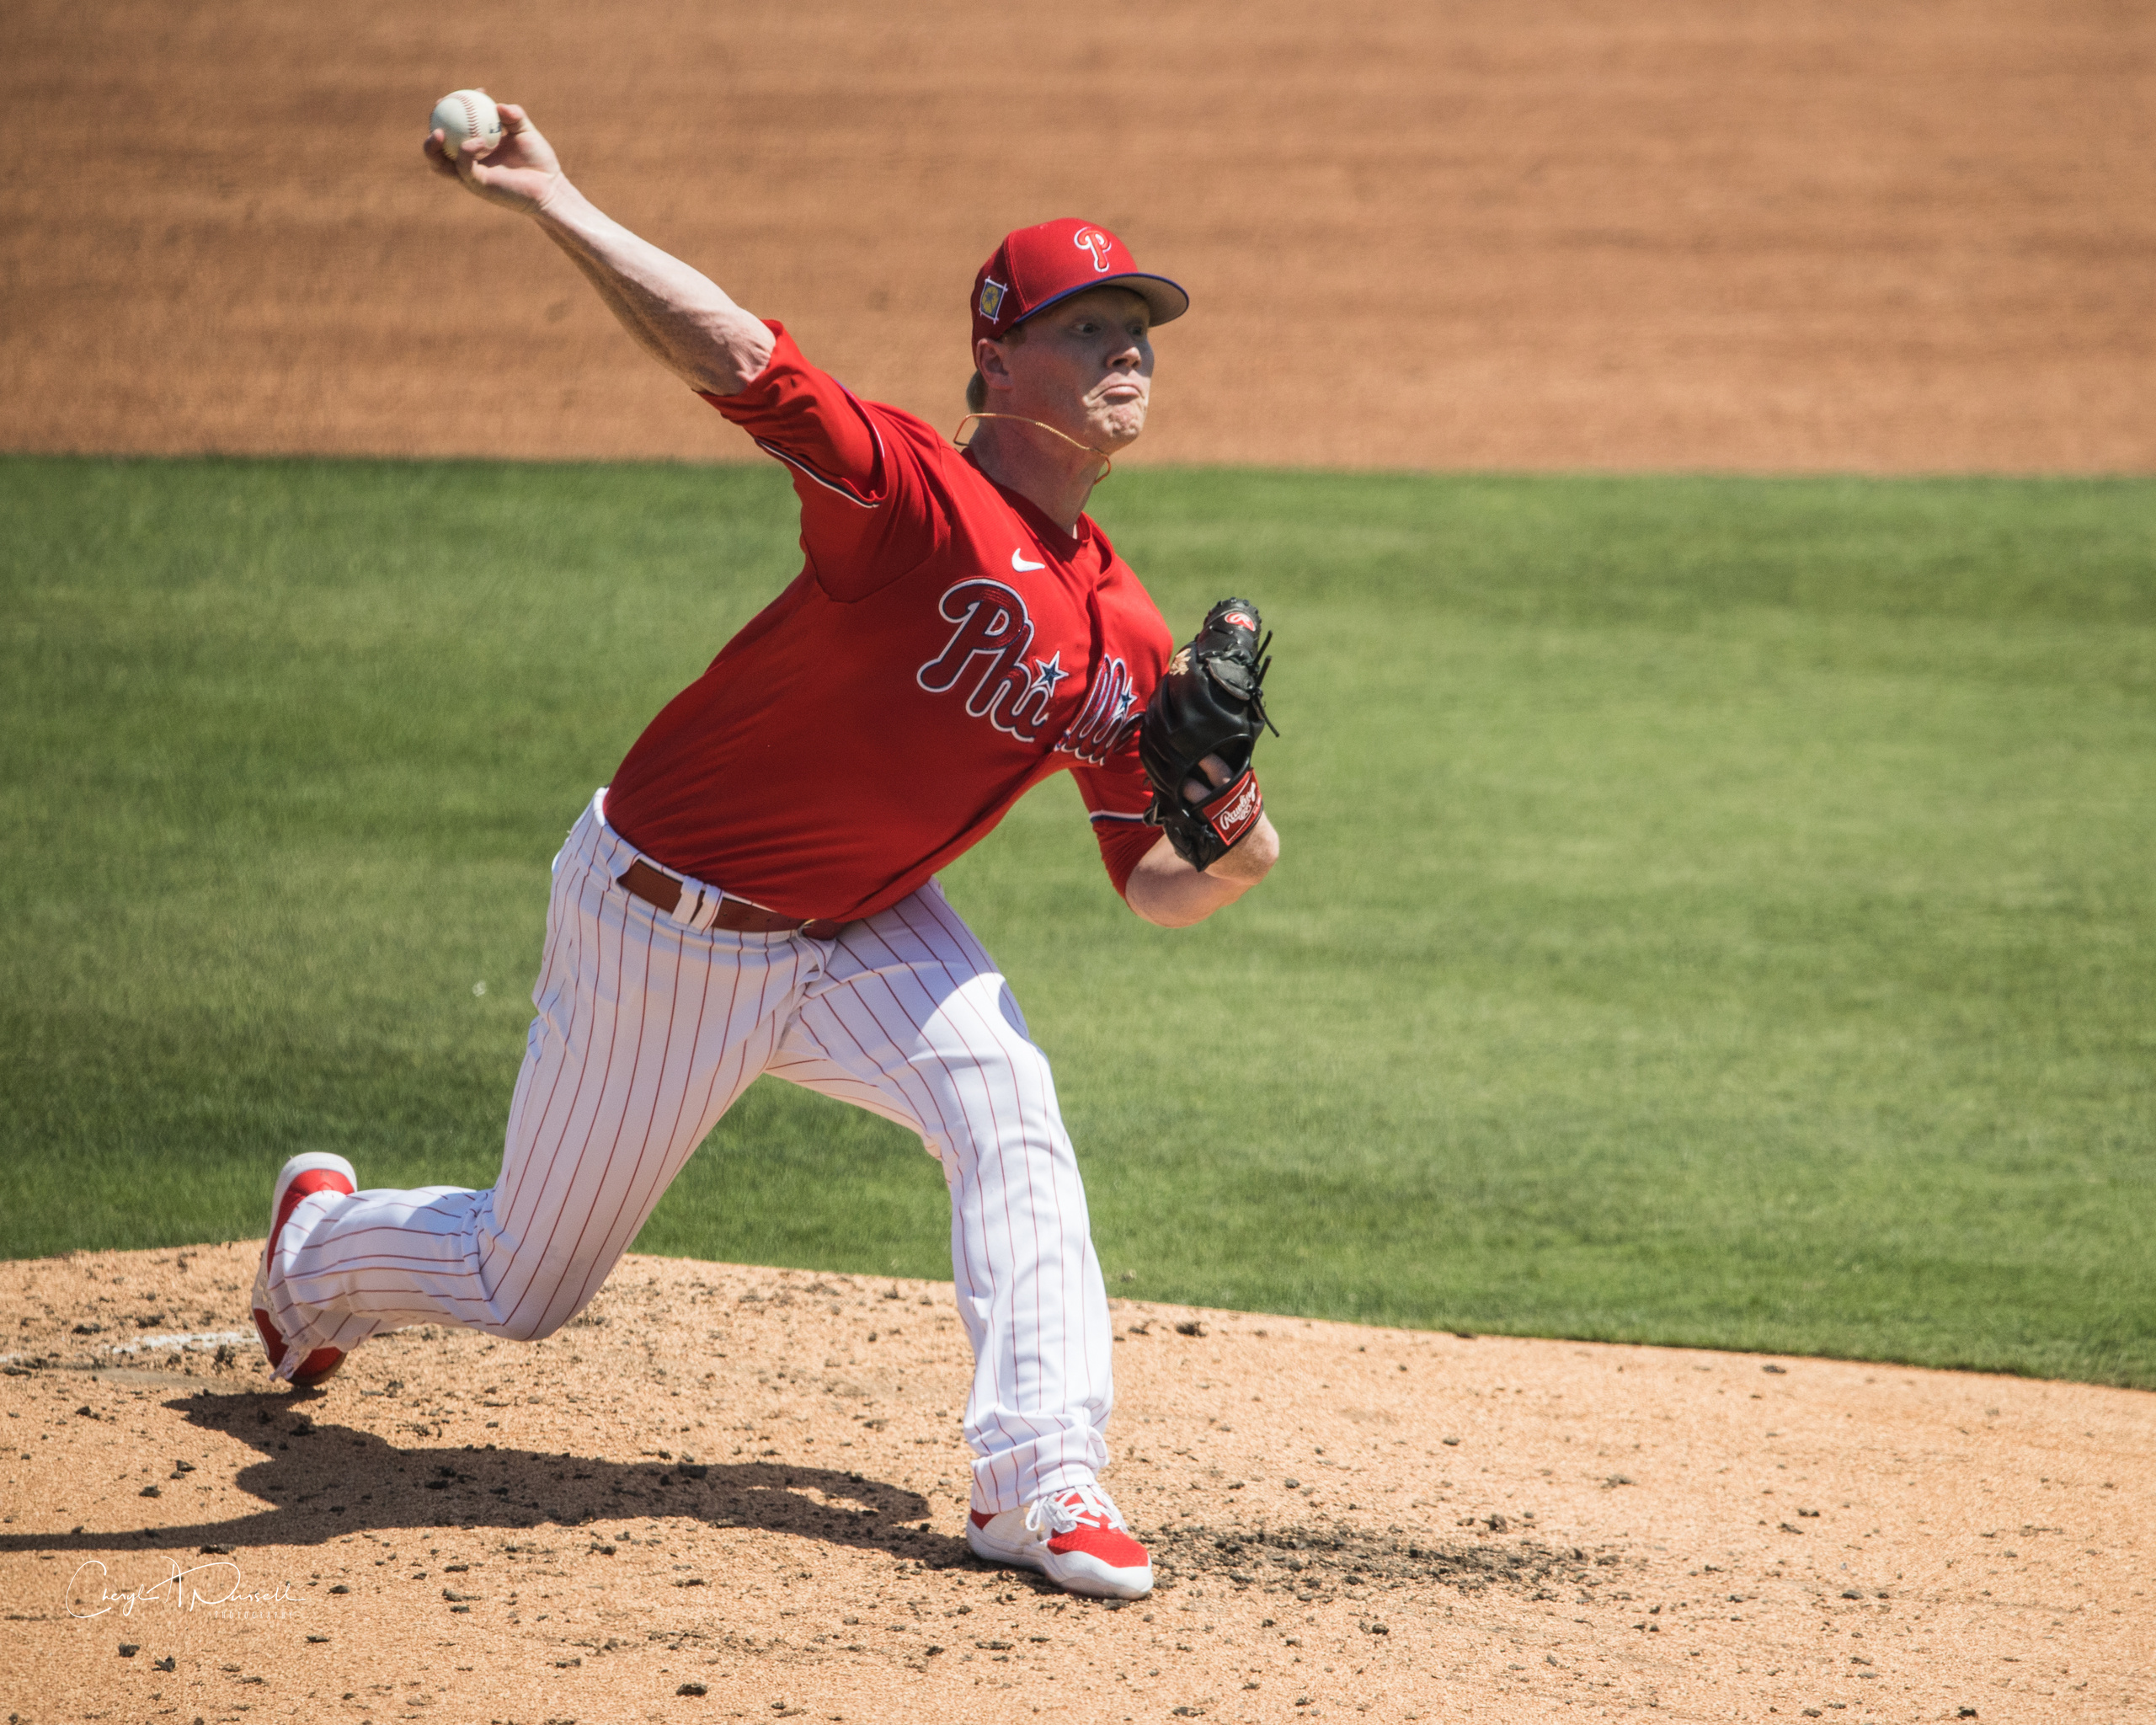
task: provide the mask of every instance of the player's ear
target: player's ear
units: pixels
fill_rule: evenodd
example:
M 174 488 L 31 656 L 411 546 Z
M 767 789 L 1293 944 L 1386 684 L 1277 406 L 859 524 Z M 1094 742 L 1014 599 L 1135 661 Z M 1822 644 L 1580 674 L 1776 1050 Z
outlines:
M 988 338 L 981 338 L 975 344 L 976 371 L 987 389 L 1011 387 L 1011 377 L 1003 344 Z

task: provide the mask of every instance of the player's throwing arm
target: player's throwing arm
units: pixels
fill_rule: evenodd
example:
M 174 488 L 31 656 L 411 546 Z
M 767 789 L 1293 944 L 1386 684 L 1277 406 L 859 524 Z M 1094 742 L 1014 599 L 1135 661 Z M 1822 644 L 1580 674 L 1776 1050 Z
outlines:
M 714 395 L 734 395 L 763 369 L 773 348 L 770 329 L 699 271 L 639 238 L 597 210 L 567 179 L 552 147 L 517 104 L 498 104 L 499 142 L 488 143 L 484 132 L 454 139 L 438 121 L 456 98 L 448 98 L 436 109 L 436 123 L 422 147 L 430 163 L 487 201 L 533 219 L 577 265 L 627 332 L 644 350 L 695 390 Z M 477 91 L 457 93 L 488 99 Z

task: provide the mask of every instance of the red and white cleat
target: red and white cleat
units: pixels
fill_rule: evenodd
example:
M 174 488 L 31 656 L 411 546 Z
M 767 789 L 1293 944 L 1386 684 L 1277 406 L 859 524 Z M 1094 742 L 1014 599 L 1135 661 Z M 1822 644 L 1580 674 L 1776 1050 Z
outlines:
M 976 1510 L 970 1513 L 968 1534 L 970 1548 L 985 1561 L 1038 1569 L 1069 1592 L 1096 1597 L 1138 1599 L 1149 1593 L 1154 1583 L 1149 1553 L 1130 1534 L 1117 1507 L 1096 1482 L 1061 1490 L 1025 1508 L 990 1514 Z
M 314 1349 L 287 1371 L 284 1371 L 287 1348 L 270 1315 L 267 1281 L 269 1263 L 286 1220 L 302 1199 L 315 1192 L 333 1191 L 350 1195 L 356 1188 L 355 1169 L 344 1158 L 328 1153 L 312 1153 L 292 1157 L 282 1167 L 273 1189 L 270 1232 L 252 1294 L 253 1315 L 274 1374 L 286 1376 L 296 1388 L 311 1388 L 336 1373 L 344 1359 L 344 1350 L 328 1347 Z

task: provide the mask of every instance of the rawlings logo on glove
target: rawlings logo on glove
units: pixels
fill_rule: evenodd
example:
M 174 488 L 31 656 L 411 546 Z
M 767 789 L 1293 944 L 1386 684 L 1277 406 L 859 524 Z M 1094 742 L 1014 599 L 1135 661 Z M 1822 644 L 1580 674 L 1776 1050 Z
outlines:
M 1246 601 L 1230 598 L 1214 605 L 1196 638 L 1175 654 L 1153 692 L 1139 733 L 1139 756 L 1155 793 L 1145 819 L 1164 830 L 1177 854 L 1202 872 L 1253 830 L 1263 809 L 1262 797 L 1250 763 L 1256 740 L 1271 724 L 1262 695 L 1271 636 L 1259 642 L 1259 612 Z M 1226 770 L 1223 781 L 1214 786 L 1203 764 L 1210 756 Z

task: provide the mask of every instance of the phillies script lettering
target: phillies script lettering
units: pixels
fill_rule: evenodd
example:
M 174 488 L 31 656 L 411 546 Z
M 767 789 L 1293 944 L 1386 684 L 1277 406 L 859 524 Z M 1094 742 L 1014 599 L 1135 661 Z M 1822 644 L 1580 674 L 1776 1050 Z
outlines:
M 918 686 L 936 695 L 963 690 L 965 711 L 1026 745 L 1036 743 L 1049 717 L 1059 686 L 1073 673 L 1061 665 L 1059 650 L 1043 660 L 1028 660 L 1036 629 L 1022 597 L 1006 583 L 976 578 L 956 584 L 941 595 L 939 614 L 955 628 L 942 650 L 915 672 Z M 1080 710 L 1054 746 L 1088 764 L 1100 764 L 1127 742 L 1139 716 L 1130 673 L 1121 658 L 1107 658 L 1099 666 Z
M 954 585 L 943 594 L 938 606 L 941 617 L 957 626 L 944 649 L 916 671 L 917 684 L 930 693 L 948 693 L 971 673 L 974 681 L 965 700 L 965 712 L 1025 743 L 1034 742 L 1063 672 L 1059 666 L 1029 666 L 1025 660 L 1035 630 L 1022 596 L 1006 585 L 989 579 L 973 579 Z
M 1136 698 L 1129 670 L 1122 658 L 1109 657 L 1102 663 L 1080 712 L 1055 746 L 1089 765 L 1103 765 L 1109 756 L 1123 747 L 1144 714 L 1134 711 Z

